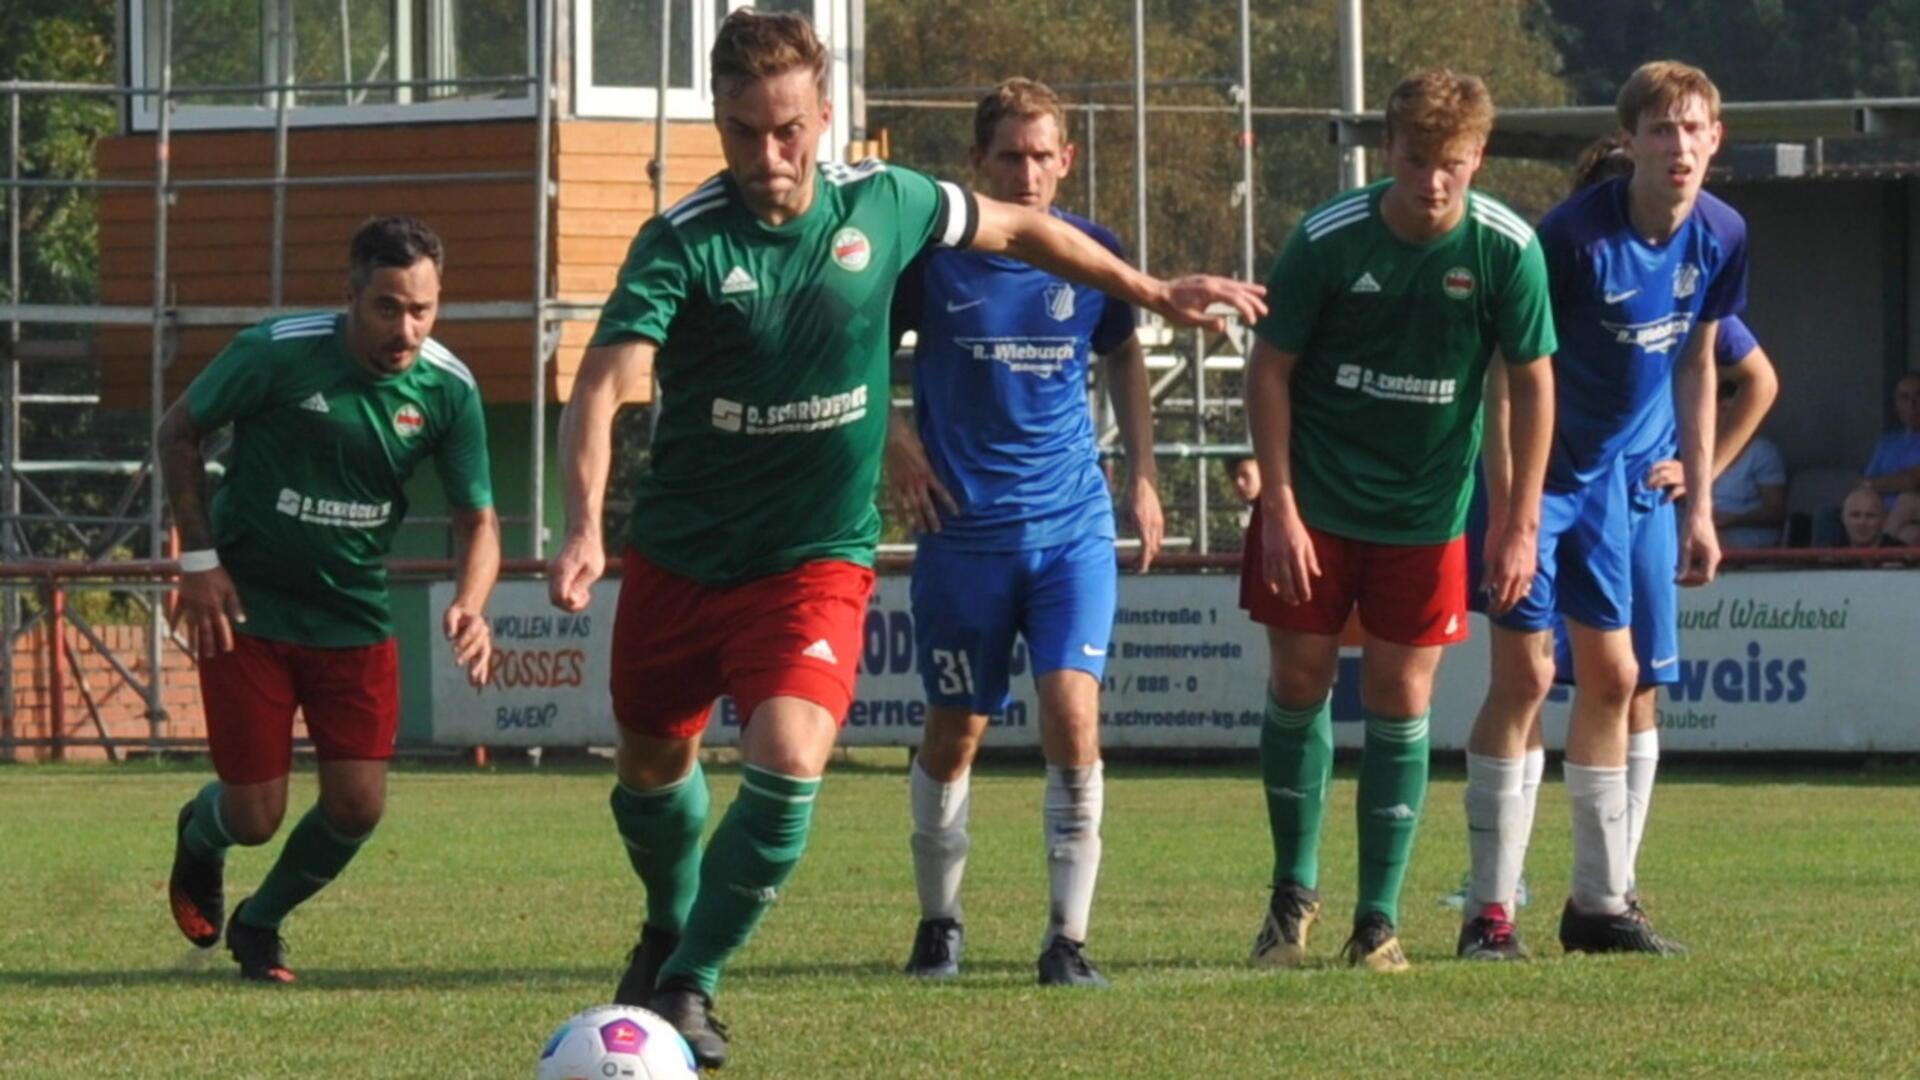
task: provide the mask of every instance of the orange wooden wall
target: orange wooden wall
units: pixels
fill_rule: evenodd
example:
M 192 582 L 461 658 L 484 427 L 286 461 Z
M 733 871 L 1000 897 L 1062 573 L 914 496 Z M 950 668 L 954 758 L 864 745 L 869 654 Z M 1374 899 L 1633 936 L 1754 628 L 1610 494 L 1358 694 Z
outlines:
M 336 307 L 341 303 L 348 238 L 365 217 L 386 213 L 415 213 L 439 231 L 448 249 L 442 302 L 530 301 L 533 287 L 534 203 L 530 182 L 399 182 L 368 187 L 288 189 L 284 300 L 290 306 Z M 605 299 L 632 237 L 651 212 L 654 197 L 645 169 L 653 151 L 653 125 L 620 121 L 556 122 L 552 157 L 557 190 L 550 226 L 552 296 L 593 303 Z M 531 119 L 467 124 L 297 129 L 289 136 L 289 176 L 524 171 L 533 169 L 537 133 Z M 270 302 L 271 188 L 181 191 L 170 215 L 168 253 L 171 302 L 181 305 L 264 305 Z M 154 200 L 150 191 L 122 190 L 101 193 L 101 293 L 106 304 L 144 306 L 152 302 Z M 530 322 L 443 322 L 434 333 L 476 372 L 489 403 L 530 401 L 532 327 Z M 172 138 L 172 175 L 181 180 L 271 175 L 272 132 L 181 132 Z M 105 328 L 100 332 L 108 404 L 140 410 L 147 403 L 150 336 L 145 328 Z M 716 133 L 708 124 L 683 124 L 670 130 L 667 202 L 676 200 L 722 167 Z M 95 149 L 102 179 L 151 180 L 155 141 L 150 134 L 103 139 Z M 164 394 L 169 402 L 236 331 L 235 327 L 183 328 Z M 592 324 L 568 323 L 547 392 L 564 401 Z

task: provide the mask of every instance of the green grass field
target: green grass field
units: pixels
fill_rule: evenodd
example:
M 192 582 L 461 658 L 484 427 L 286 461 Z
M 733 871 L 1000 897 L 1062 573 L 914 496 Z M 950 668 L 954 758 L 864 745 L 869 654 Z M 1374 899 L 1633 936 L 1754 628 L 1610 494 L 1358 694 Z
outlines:
M 908 858 L 903 761 L 872 754 L 836 769 L 821 800 L 811 850 L 785 895 L 723 984 L 718 1013 L 734 1026 L 732 1077 L 1112 1077 L 1354 1075 L 1920 1074 L 1920 771 L 1767 773 L 1671 768 L 1663 775 L 1642 874 L 1658 925 L 1696 950 L 1681 960 L 1563 958 L 1551 941 L 1568 869 L 1566 806 L 1556 782 L 1544 791 L 1531 871 L 1537 898 L 1520 925 L 1543 959 L 1524 966 L 1467 965 L 1450 959 L 1457 917 L 1435 901 L 1457 883 L 1465 862 L 1459 776 L 1437 775 L 1403 909 L 1403 936 L 1416 970 L 1398 978 L 1351 973 L 1334 962 L 1352 897 L 1352 777 L 1344 770 L 1329 821 L 1323 894 L 1334 917 L 1315 938 L 1316 970 L 1261 974 L 1243 964 L 1263 909 L 1269 856 L 1258 784 L 1250 768 L 1113 768 L 1109 782 L 1105 865 L 1090 951 L 1116 982 L 1110 993 L 1043 992 L 1031 984 L 1045 899 L 1037 769 L 985 768 L 975 779 L 967 973 L 956 985 L 919 986 L 898 975 L 916 916 Z M 388 820 L 343 879 L 287 924 L 296 987 L 243 986 L 226 957 L 193 969 L 164 909 L 173 813 L 205 774 L 175 767 L 0 769 L 0 1077 L 524 1077 L 557 1021 L 610 995 L 641 901 L 606 812 L 607 772 L 404 768 L 395 776 Z M 236 851 L 229 863 L 229 897 L 244 893 L 265 872 L 270 850 Z M 713 769 L 716 808 L 731 800 L 737 773 Z M 311 773 L 296 776 L 296 802 L 311 800 Z

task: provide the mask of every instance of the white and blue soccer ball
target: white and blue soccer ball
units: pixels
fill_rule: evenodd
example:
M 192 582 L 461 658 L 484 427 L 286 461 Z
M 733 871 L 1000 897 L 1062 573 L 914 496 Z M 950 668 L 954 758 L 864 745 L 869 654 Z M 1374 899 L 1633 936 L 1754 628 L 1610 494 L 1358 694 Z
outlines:
M 536 1080 L 692 1080 L 697 1074 L 694 1056 L 683 1038 L 666 1020 L 646 1010 L 634 1007 L 607 1005 L 587 1009 L 566 1020 L 545 1043 L 536 1071 Z

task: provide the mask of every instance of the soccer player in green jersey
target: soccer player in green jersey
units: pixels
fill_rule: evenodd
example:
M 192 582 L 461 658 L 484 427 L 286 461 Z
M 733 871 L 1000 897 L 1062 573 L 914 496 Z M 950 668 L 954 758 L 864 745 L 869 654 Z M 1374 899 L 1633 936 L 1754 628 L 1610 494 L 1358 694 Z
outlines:
M 286 812 L 294 711 L 301 711 L 318 758 L 319 801 L 298 822 L 265 880 L 225 921 L 225 938 L 244 979 L 292 983 L 279 930 L 285 917 L 344 870 L 383 815 L 387 768 L 398 726 L 398 666 L 383 558 L 408 507 L 403 485 L 418 465 L 431 458 L 447 495 L 458 551 L 457 594 L 440 621 L 456 657 L 477 686 L 488 678 L 492 644 L 483 608 L 498 573 L 500 549 L 481 402 L 471 373 L 430 336 L 440 294 L 441 242 L 424 223 L 406 216 L 367 221 L 351 239 L 346 311 L 276 318 L 244 331 L 208 365 L 161 421 L 157 449 L 182 547 L 178 619 L 196 651 L 215 779 L 180 809 L 169 898 L 176 925 L 197 947 L 212 947 L 223 935 L 225 854 L 232 845 L 263 845 L 275 835 Z M 234 431 L 231 463 L 208 508 L 202 437 L 230 424 Z
M 1488 577 L 1497 604 L 1509 605 L 1531 580 L 1542 478 L 1551 437 L 1553 327 L 1542 251 L 1530 228 L 1507 207 L 1470 187 L 1493 122 L 1493 104 L 1481 79 L 1432 68 L 1403 80 L 1385 105 L 1388 179 L 1337 197 L 1306 215 L 1268 278 L 1273 311 L 1258 324 L 1248 380 L 1249 425 L 1264 480 L 1242 568 L 1242 605 L 1268 629 L 1271 673 L 1260 757 L 1276 859 L 1270 909 L 1251 956 L 1257 966 L 1300 966 L 1320 907 L 1318 845 L 1332 758 L 1331 689 L 1341 633 L 1356 606 L 1366 635 L 1359 690 L 1366 735 L 1358 795 L 1359 891 L 1346 957 L 1351 965 L 1389 972 L 1408 967 L 1397 937 L 1398 899 L 1427 786 L 1429 703 L 1442 648 L 1467 636 L 1464 529 L 1479 435 L 1484 376 L 1496 346 L 1508 360 L 1514 483 L 1488 547 Z
M 605 564 L 601 517 L 615 411 L 657 370 L 663 401 L 648 470 L 638 482 L 614 632 L 612 694 L 619 739 L 612 815 L 647 894 L 644 925 L 614 1000 L 648 1007 L 676 1025 L 706 1068 L 725 1062 L 727 1041 L 710 1014 L 722 967 L 753 930 L 801 858 L 824 769 L 851 699 L 880 523 L 874 499 L 887 424 L 889 305 L 901 270 L 928 243 L 1009 254 L 1186 324 L 1217 325 L 1207 306 L 1225 302 L 1250 319 L 1264 311 L 1260 287 L 1201 276 L 1169 284 L 1134 271 L 1081 231 L 1032 209 L 1001 204 L 885 162 L 815 166 L 831 110 L 823 92 L 828 53 L 802 17 L 740 10 L 728 15 L 711 50 L 710 77 L 726 170 L 641 229 L 602 316 L 561 424 L 569 528 L 549 568 L 550 599 L 564 610 L 582 610 Z M 697 754 L 713 700 L 730 693 L 743 723 L 741 791 L 701 853 L 709 797 Z

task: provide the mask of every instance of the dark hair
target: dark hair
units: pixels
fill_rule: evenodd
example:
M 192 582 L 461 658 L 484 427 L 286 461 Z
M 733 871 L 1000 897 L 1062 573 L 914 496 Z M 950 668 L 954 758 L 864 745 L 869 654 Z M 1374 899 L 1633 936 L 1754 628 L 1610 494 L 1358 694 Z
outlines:
M 444 250 L 440 238 L 422 221 L 407 214 L 368 219 L 358 228 L 351 239 L 349 257 L 349 280 L 354 290 L 364 289 L 378 267 L 408 268 L 423 258 L 431 259 L 437 271 L 444 270 Z
M 1572 190 L 1576 192 L 1617 176 L 1631 176 L 1634 171 L 1634 163 L 1627 149 L 1627 133 L 1621 131 L 1595 140 L 1584 149 L 1574 165 Z
M 810 69 L 821 92 L 825 92 L 829 53 L 806 18 L 791 12 L 760 13 L 750 8 L 739 8 L 728 14 L 718 31 L 710 53 L 710 89 L 715 97 L 729 97 L 747 84 L 803 67 Z

